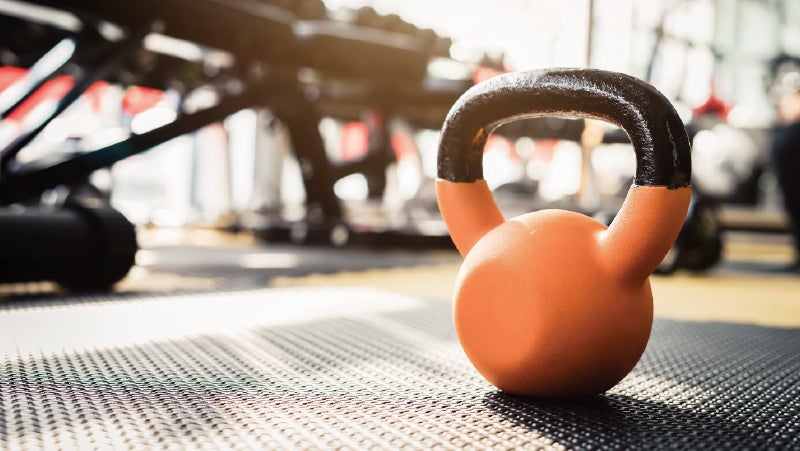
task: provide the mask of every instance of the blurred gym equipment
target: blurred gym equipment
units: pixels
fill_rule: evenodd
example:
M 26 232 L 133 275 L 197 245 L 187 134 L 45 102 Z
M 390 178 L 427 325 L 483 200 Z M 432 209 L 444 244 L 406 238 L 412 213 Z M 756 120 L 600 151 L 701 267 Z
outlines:
M 428 61 L 448 54 L 449 40 L 427 30 L 419 30 L 396 17 L 377 15 L 374 10 L 362 9 L 350 21 L 330 20 L 322 1 L 262 2 L 257 0 L 219 1 L 151 1 L 121 4 L 86 0 L 67 1 L 8 1 L 0 4 L 0 13 L 7 35 L 15 37 L 3 43 L 4 60 L 28 72 L 2 93 L 3 118 L 13 114 L 47 82 L 63 74 L 71 76 L 71 86 L 45 115 L 38 117 L 0 150 L 0 205 L 35 209 L 43 194 L 85 181 L 92 172 L 224 119 L 243 108 L 267 108 L 286 128 L 301 171 L 306 197 L 304 217 L 296 223 L 277 226 L 286 230 L 303 230 L 303 241 L 320 236 L 338 243 L 350 239 L 334 186 L 336 180 L 361 171 L 374 180 L 372 195 L 381 195 L 386 167 L 394 159 L 388 139 L 370 148 L 363 158 L 338 164 L 329 161 L 319 129 L 321 115 L 352 119 L 368 108 L 380 114 L 399 115 L 420 126 L 437 128 L 448 107 L 472 80 L 435 80 L 427 76 Z M 16 157 L 57 117 L 100 80 L 123 86 L 139 86 L 177 92 L 181 99 L 179 117 L 165 125 L 139 133 L 97 149 L 85 149 L 44 164 L 22 164 Z M 191 97 L 199 91 L 212 92 L 214 100 L 203 109 L 191 103 Z M 25 260 L 19 260 L 15 274 L 25 280 L 45 274 L 32 267 L 26 277 Z M 51 221 L 49 215 L 31 214 L 29 221 Z M 216 26 L 220 23 L 237 24 L 233 31 Z M 376 124 L 375 134 L 386 137 L 381 124 Z M 14 227 L 8 227 L 6 239 L 13 241 Z

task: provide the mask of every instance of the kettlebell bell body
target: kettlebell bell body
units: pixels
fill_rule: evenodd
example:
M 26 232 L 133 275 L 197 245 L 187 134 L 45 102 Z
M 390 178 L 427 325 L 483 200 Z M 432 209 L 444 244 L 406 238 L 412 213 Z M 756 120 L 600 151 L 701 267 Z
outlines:
M 461 345 L 473 365 L 488 381 L 503 391 L 529 396 L 562 397 L 595 394 L 611 388 L 630 372 L 645 350 L 654 316 L 649 276 L 664 257 L 682 228 L 691 196 L 689 143 L 683 125 L 669 102 L 651 86 L 630 76 L 606 71 L 578 69 L 557 69 L 501 75 L 471 88 L 453 106 L 443 126 L 438 159 L 437 199 L 452 239 L 464 259 L 455 284 L 453 319 Z M 483 144 L 493 128 L 513 119 L 550 115 L 589 117 L 616 123 L 628 133 L 637 155 L 636 178 L 618 215 L 609 227 L 583 214 L 559 210 L 546 210 L 525 214 L 505 222 L 484 179 L 481 164 Z

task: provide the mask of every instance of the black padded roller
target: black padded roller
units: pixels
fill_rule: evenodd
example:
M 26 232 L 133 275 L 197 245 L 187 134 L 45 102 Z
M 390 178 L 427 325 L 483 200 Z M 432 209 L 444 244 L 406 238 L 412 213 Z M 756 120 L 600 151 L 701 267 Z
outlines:
M 0 283 L 13 283 L 39 281 L 54 281 L 69 289 L 76 290 L 99 290 L 106 289 L 123 278 L 134 264 L 136 253 L 138 249 L 134 226 L 119 212 L 98 202 L 84 201 L 74 201 L 62 208 L 49 209 L 32 207 L 0 209 Z

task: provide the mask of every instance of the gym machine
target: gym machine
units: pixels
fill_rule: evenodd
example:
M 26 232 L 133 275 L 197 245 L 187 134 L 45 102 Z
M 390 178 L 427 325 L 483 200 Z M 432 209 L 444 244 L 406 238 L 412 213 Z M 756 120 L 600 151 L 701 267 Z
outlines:
M 221 120 L 244 108 L 266 108 L 286 127 L 301 173 L 306 195 L 305 214 L 301 221 L 271 221 L 265 237 L 301 236 L 301 241 L 349 242 L 356 235 L 367 242 L 451 245 L 446 234 L 432 235 L 410 226 L 404 230 L 370 229 L 352 230 L 333 188 L 336 181 L 354 173 L 362 173 L 370 182 L 370 196 L 381 196 L 386 170 L 394 157 L 384 120 L 373 135 L 380 137 L 361 159 L 336 163 L 329 160 L 319 128 L 322 116 L 354 121 L 367 109 L 384 118 L 399 116 L 413 127 L 438 129 L 451 105 L 474 81 L 470 78 L 458 80 L 432 78 L 428 72 L 430 60 L 449 57 L 449 40 L 405 22 L 395 15 L 381 16 L 368 7 L 334 20 L 319 0 L 293 2 L 257 0 L 169 0 L 113 3 L 89 0 L 38 0 L 7 2 L 0 6 L 0 19 L 9 35 L 20 36 L 3 44 L 5 55 L 14 55 L 8 63 L 29 69 L 28 75 L 0 94 L 0 117 L 6 118 L 33 96 L 45 82 L 65 73 L 73 76 L 74 84 L 58 101 L 54 109 L 0 150 L 0 222 L 6 221 L 0 241 L 5 282 L 52 279 L 71 289 L 105 289 L 126 275 L 127 269 L 117 269 L 102 277 L 96 268 L 133 266 L 136 247 L 133 226 L 111 208 L 102 196 L 86 195 L 89 176 L 95 171 Z M 178 118 L 167 124 L 97 149 L 60 154 L 49 164 L 21 164 L 16 156 L 97 81 L 177 91 L 184 101 L 200 89 L 213 89 L 217 103 L 200 111 L 183 104 Z M 579 141 L 582 125 L 551 128 L 542 120 L 516 123 L 499 131 L 502 135 Z M 64 192 L 59 201 L 43 205 L 42 198 L 54 190 Z M 191 45 L 188 52 L 162 45 L 164 40 Z M 91 262 L 76 250 L 93 248 Z M 72 235 L 73 248 L 58 244 Z M 103 264 L 121 254 L 116 265 Z M 19 246 L 27 240 L 40 246 Z M 125 245 L 116 246 L 117 233 Z
M 54 280 L 71 289 L 103 289 L 122 278 L 128 270 L 115 270 L 101 278 L 97 270 L 118 253 L 126 253 L 117 266 L 132 266 L 136 249 L 133 226 L 112 210 L 103 197 L 83 198 L 78 186 L 87 186 L 90 173 L 224 118 L 244 108 L 268 108 L 287 128 L 302 174 L 306 195 L 306 213 L 301 224 L 312 235 L 328 235 L 345 227 L 341 203 L 332 189 L 336 180 L 355 172 L 380 172 L 391 159 L 387 146 L 371 150 L 364 159 L 335 165 L 328 160 L 318 126 L 323 113 L 346 118 L 348 111 L 369 107 L 438 125 L 455 99 L 471 85 L 471 81 L 431 80 L 427 73 L 429 60 L 447 55 L 449 41 L 428 30 L 420 30 L 394 16 L 381 16 L 367 8 L 355 12 L 349 20 L 331 20 L 320 0 L 297 2 L 238 0 L 234 2 L 181 0 L 111 3 L 91 0 L 6 2 L 0 10 L 0 17 L 9 33 L 26 39 L 10 39 L 2 48 L 13 64 L 30 69 L 28 75 L 4 92 L 0 102 L 4 119 L 32 96 L 47 81 L 65 73 L 73 76 L 74 84 L 50 112 L 0 150 L 0 223 L 4 281 Z M 126 86 L 137 85 L 163 90 L 176 89 L 185 99 L 198 89 L 212 87 L 218 99 L 215 105 L 196 111 L 184 108 L 173 122 L 97 149 L 58 155 L 57 161 L 46 164 L 21 164 L 16 156 L 55 119 L 99 80 Z M 199 55 L 188 55 L 154 46 L 154 36 L 191 44 Z M 55 190 L 67 191 L 57 204 L 42 205 L 42 196 Z M 98 257 L 89 262 L 81 248 Z M 71 246 L 58 245 L 68 239 Z

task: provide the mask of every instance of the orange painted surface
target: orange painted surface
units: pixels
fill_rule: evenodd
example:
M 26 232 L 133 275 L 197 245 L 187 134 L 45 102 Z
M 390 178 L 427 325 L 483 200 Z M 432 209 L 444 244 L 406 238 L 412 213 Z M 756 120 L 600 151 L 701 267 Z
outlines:
M 436 181 L 436 189 L 438 202 L 441 213 L 449 231 L 451 238 L 462 256 L 466 256 L 477 241 L 494 228 L 503 223 L 504 219 L 495 202 L 485 180 L 479 180 L 473 183 L 452 183 L 441 179 Z
M 128 115 L 133 116 L 154 107 L 160 102 L 164 100 L 165 96 L 164 92 L 152 88 L 137 86 L 132 86 L 126 90 L 122 102 L 123 111 Z
M 369 129 L 365 123 L 358 121 L 353 121 L 346 124 L 342 127 L 339 139 L 339 152 L 342 159 L 347 160 L 358 158 L 364 156 L 367 152 L 369 148 Z
M 62 98 L 74 85 L 73 77 L 66 75 L 61 75 L 47 81 L 23 103 L 9 115 L 8 119 L 22 122 L 36 107 L 45 102 L 55 102 Z M 30 73 L 27 69 L 8 66 L 2 66 L 0 70 L 0 93 Z M 100 81 L 91 85 L 82 96 L 91 103 L 92 111 L 100 112 L 103 97 L 108 87 L 108 82 Z

